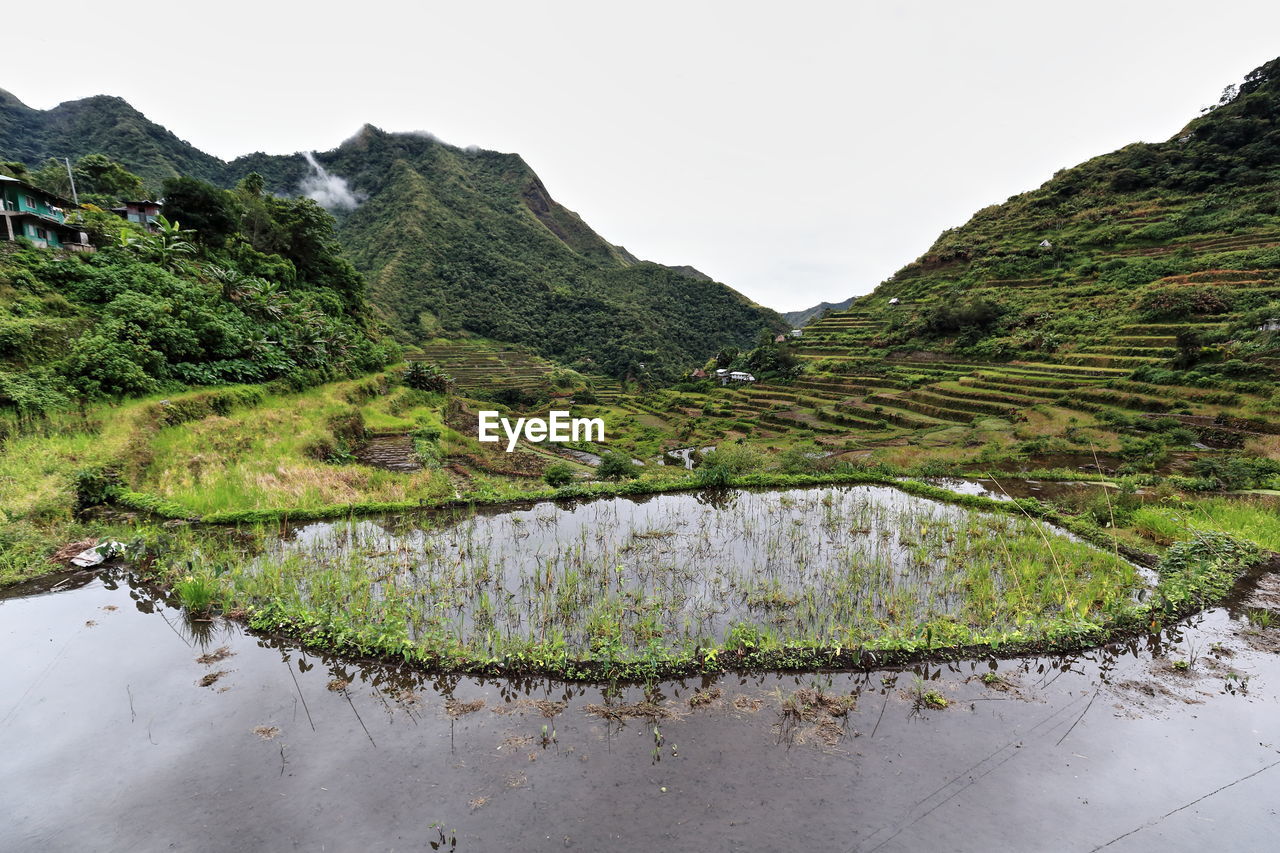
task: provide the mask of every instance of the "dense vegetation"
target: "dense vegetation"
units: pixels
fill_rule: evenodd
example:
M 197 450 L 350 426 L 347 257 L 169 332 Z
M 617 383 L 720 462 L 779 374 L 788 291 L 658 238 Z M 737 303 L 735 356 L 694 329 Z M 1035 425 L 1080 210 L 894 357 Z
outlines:
M 851 307 L 871 310 L 887 324 L 875 342 L 889 346 L 943 346 L 970 357 L 1002 360 L 1081 351 L 1131 358 L 1163 353 L 1142 351 L 1157 346 L 1178 346 L 1184 353 L 1176 367 L 1210 377 L 1266 379 L 1276 352 L 1276 338 L 1258 333 L 1263 321 L 1280 313 L 1280 59 L 1259 68 L 1167 143 L 1138 143 L 1059 172 L 1039 188 L 978 212 L 966 225 L 943 233 L 928 253 Z M 1128 352 L 1095 349 L 1113 334 Z M 1175 328 L 1148 332 L 1130 327 L 1161 324 Z M 893 311 L 885 302 L 892 296 L 902 301 Z
M 166 178 L 182 174 L 208 180 L 221 180 L 225 177 L 224 164 L 216 158 L 199 151 L 170 132 L 151 122 L 118 97 L 98 96 L 64 103 L 46 111 L 31 109 L 5 90 L 0 90 L 0 159 L 16 160 L 35 166 L 51 158 L 78 158 L 91 154 L 102 154 L 125 165 L 130 171 L 157 185 Z
M 580 218 L 551 199 L 533 171 L 516 155 L 454 148 L 424 136 L 392 135 L 367 127 L 357 137 L 320 159 L 334 172 L 345 176 L 369 198 L 341 221 L 340 232 L 358 266 L 369 275 L 371 298 L 409 339 L 473 333 L 526 346 L 582 370 L 618 376 L 650 374 L 671 376 L 720 346 L 748 344 L 762 328 L 781 328 L 780 319 L 718 283 L 636 259 L 597 236 Z
M 783 319 L 691 268 L 646 263 L 601 238 L 578 216 L 553 200 L 538 177 L 518 155 L 449 146 L 425 134 L 392 134 L 367 126 L 336 150 L 316 156 L 319 163 L 347 184 L 334 196 L 334 184 L 320 179 L 302 155 L 247 155 L 228 164 L 199 151 L 115 98 L 100 97 L 65 103 L 49 111 L 31 110 L 6 93 L 0 93 L 0 158 L 20 161 L 35 171 L 51 157 L 103 152 L 145 178 L 154 193 L 163 180 L 181 175 L 232 187 L 250 173 L 262 174 L 267 192 L 290 197 L 304 191 L 323 198 L 339 218 L 339 239 L 369 283 L 369 298 L 404 343 L 472 335 L 519 344 L 583 370 L 619 376 L 671 377 L 722 347 L 748 345 L 762 329 L 781 330 Z M 49 168 L 48 178 L 58 180 L 56 168 Z
M 185 386 L 282 381 L 297 388 L 382 367 L 397 349 L 372 333 L 364 304 L 362 280 L 335 245 L 332 218 L 310 199 L 280 199 L 262 194 L 260 183 L 250 180 L 231 192 L 192 179 L 174 178 L 165 183 L 171 219 L 163 218 L 156 234 L 91 206 L 75 214 L 100 248 L 93 254 L 66 255 L 15 243 L 0 244 L 0 410 L 10 427 L 28 425 L 72 403 L 176 390 Z M 116 176 L 115 195 L 132 195 L 141 181 L 109 161 L 103 173 Z M 99 167 L 103 158 L 92 155 L 81 160 L 77 168 Z M 198 222 L 199 231 L 183 227 Z

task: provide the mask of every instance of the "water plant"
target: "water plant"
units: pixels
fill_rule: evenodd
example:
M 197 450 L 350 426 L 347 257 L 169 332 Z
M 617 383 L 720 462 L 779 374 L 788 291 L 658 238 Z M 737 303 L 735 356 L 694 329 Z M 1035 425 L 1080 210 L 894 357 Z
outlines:
M 180 602 L 189 615 L 196 616 L 205 616 L 211 611 L 219 591 L 219 586 L 213 578 L 202 575 L 187 575 L 174 584 L 174 590 Z
M 1272 626 L 1274 617 L 1272 611 L 1264 608 L 1254 608 L 1246 611 L 1247 620 L 1255 627 L 1261 629 L 1267 629 Z

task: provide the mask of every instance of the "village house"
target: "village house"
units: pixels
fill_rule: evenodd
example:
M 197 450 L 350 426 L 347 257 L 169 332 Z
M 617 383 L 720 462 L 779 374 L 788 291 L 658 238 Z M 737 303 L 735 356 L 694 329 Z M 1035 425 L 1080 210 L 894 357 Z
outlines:
M 1264 321 L 1263 325 L 1260 328 L 1261 331 L 1272 331 L 1270 332 L 1280 331 L 1280 318 L 1271 318 Z
M 730 381 L 741 382 L 755 382 L 756 378 L 750 373 L 742 371 L 733 371 L 728 374 L 728 378 Z
M 162 203 L 154 201 L 143 200 L 141 201 L 125 201 L 123 207 L 111 208 L 112 212 L 126 220 L 146 227 L 148 231 L 155 233 L 158 229 L 156 218 L 161 214 L 163 207 Z
M 784 343 L 787 339 L 787 335 L 779 334 L 775 336 L 774 341 L 776 343 Z
M 71 202 L 15 178 L 0 175 L 0 214 L 5 222 L 0 227 L 0 238 L 12 241 L 24 238 L 40 248 L 61 248 L 76 251 L 93 251 L 86 233 L 66 222 L 66 208 L 73 206 Z
M 790 331 L 791 338 L 798 338 L 802 337 L 803 333 L 803 329 L 794 329 Z

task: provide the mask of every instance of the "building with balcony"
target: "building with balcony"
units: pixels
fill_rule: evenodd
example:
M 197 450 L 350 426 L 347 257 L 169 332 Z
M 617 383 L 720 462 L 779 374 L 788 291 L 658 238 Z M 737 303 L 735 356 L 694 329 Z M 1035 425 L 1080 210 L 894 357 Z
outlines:
M 66 222 L 66 210 L 74 207 L 71 202 L 12 177 L 0 175 L 0 218 L 4 219 L 0 227 L 0 238 L 12 241 L 25 239 L 40 248 L 58 248 L 76 251 L 93 251 L 86 234 L 77 226 Z
M 140 201 L 125 201 L 122 207 L 112 208 L 112 212 L 126 220 L 146 227 L 148 231 L 155 233 L 158 229 L 156 222 L 157 217 L 161 214 L 163 206 L 160 202 L 145 200 Z

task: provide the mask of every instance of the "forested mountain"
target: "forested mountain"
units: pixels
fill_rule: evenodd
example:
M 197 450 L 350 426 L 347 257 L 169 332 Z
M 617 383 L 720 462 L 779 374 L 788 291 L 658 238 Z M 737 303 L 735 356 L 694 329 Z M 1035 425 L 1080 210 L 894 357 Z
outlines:
M 227 166 L 217 158 L 200 151 L 148 119 L 122 99 L 108 96 L 98 96 L 62 103 L 48 110 L 37 110 L 27 106 L 10 93 L 0 89 L 0 160 L 20 161 L 34 168 L 50 158 L 77 158 L 94 153 L 104 154 L 156 186 L 166 178 L 181 175 L 222 183 L 226 182 Z
M 794 328 L 799 328 L 829 312 L 843 311 L 848 309 L 856 297 L 851 297 L 838 303 L 824 302 L 800 311 L 784 312 L 781 316 Z
M 368 125 L 334 151 L 312 156 L 251 154 L 228 163 L 207 155 L 151 122 L 119 98 L 99 97 L 65 103 L 47 111 L 31 110 L 6 93 L 0 95 L 0 160 L 18 160 L 36 168 L 47 158 L 103 152 L 154 183 L 178 173 L 230 187 L 253 171 L 263 176 L 267 191 L 282 195 L 310 194 L 337 216 L 339 240 L 369 283 L 369 300 L 405 342 L 468 334 L 517 343 L 583 368 L 619 375 L 640 370 L 672 375 L 722 348 L 750 345 L 763 329 L 781 330 L 782 318 L 690 267 L 671 267 L 643 262 L 597 235 L 579 216 L 556 202 L 536 174 L 518 155 L 452 147 L 426 134 L 391 134 Z

